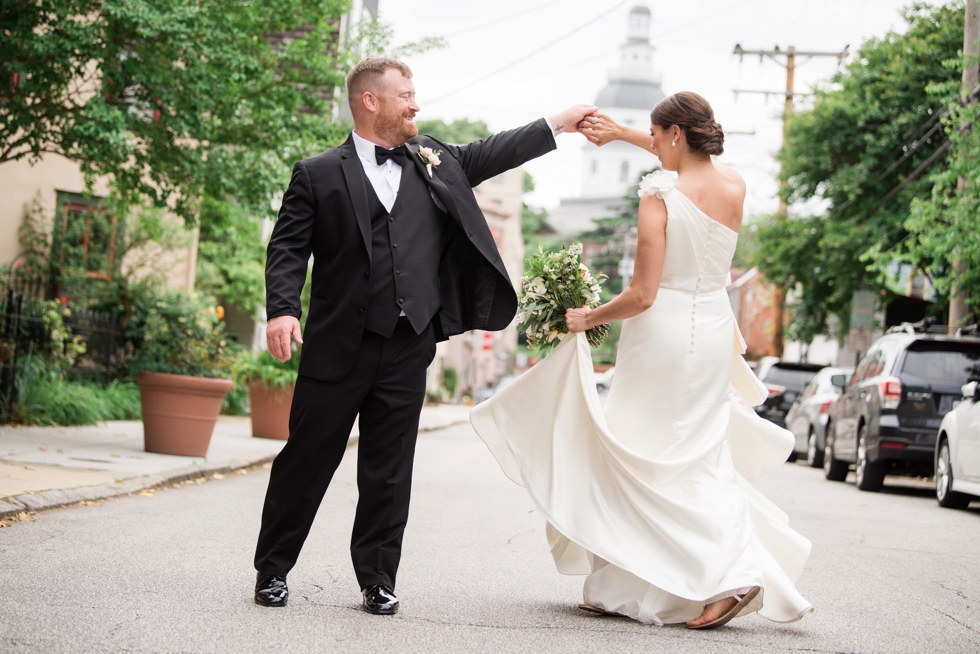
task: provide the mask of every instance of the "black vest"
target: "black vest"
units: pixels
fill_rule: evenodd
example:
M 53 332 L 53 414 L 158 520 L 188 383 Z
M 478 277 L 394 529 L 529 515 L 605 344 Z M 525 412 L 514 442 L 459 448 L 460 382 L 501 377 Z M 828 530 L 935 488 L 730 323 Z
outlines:
M 427 184 L 412 161 L 403 166 L 397 198 L 390 214 L 382 205 L 369 180 L 365 179 L 367 186 L 372 229 L 372 249 L 371 286 L 365 328 L 382 336 L 391 337 L 401 312 L 404 311 L 416 333 L 421 334 L 440 307 L 440 284 L 438 272 L 441 259 L 446 214 L 437 207 L 431 197 Z

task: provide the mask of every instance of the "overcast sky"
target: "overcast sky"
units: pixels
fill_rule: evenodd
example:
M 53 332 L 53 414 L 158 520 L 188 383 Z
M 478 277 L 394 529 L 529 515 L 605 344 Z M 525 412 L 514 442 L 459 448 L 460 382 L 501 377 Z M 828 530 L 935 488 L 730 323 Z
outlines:
M 656 47 L 655 65 L 667 94 L 689 89 L 705 96 L 714 106 L 717 119 L 726 130 L 755 131 L 755 136 L 729 135 L 721 161 L 738 169 L 748 182 L 747 217 L 776 210 L 776 165 L 771 155 L 780 147 L 782 98 L 742 94 L 735 101 L 733 88 L 782 91 L 785 87 L 785 69 L 771 60 L 748 56 L 741 62 L 731 53 L 737 42 L 747 49 L 795 46 L 799 50 L 840 51 L 850 44 L 852 52 L 867 38 L 905 29 L 899 11 L 911 1 L 873 0 L 688 0 L 679 3 L 656 0 L 496 0 L 492 3 L 463 0 L 380 0 L 380 18 L 394 27 L 396 45 L 430 36 L 447 36 L 448 48 L 406 58 L 412 67 L 422 118 L 465 118 L 485 120 L 493 131 L 508 129 L 580 102 L 592 103 L 618 60 L 618 47 L 625 39 L 628 13 L 634 5 L 647 5 L 652 11 L 651 43 Z M 551 209 L 562 198 L 580 195 L 581 149 L 593 146 L 577 135 L 562 135 L 558 150 L 526 165 L 538 184 L 528 201 Z M 836 59 L 816 58 L 796 68 L 796 91 L 805 91 L 830 77 L 837 67 Z M 536 54 L 528 55 L 578 28 L 574 33 Z M 505 71 L 482 78 L 520 59 Z

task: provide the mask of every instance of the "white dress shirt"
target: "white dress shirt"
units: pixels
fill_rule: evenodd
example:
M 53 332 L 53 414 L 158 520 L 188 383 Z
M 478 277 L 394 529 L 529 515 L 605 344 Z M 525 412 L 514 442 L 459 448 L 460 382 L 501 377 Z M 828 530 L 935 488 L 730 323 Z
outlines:
M 380 165 L 377 164 L 375 153 L 375 144 L 359 136 L 356 132 L 352 132 L 355 147 L 363 169 L 374 190 L 386 211 L 390 212 L 396 200 L 400 184 L 402 166 L 396 163 L 390 158 Z
M 402 167 L 391 159 L 387 159 L 384 164 L 378 165 L 376 159 L 375 150 L 376 144 L 361 137 L 356 132 L 352 132 L 355 147 L 363 169 L 377 196 L 386 210 L 390 213 L 397 198 L 401 177 Z M 443 212 L 447 212 L 446 208 L 430 188 L 429 193 L 436 206 Z M 409 150 L 407 156 L 413 156 Z

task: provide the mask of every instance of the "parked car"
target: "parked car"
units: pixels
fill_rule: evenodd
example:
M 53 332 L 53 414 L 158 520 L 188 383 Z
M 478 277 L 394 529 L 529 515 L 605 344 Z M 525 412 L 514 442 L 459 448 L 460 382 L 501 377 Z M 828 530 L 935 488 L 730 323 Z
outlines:
M 846 390 L 830 409 L 826 438 L 824 472 L 827 480 L 844 481 L 852 464 L 855 468 L 858 488 L 865 491 L 877 491 L 882 488 L 886 474 L 929 477 L 933 474 L 937 435 L 943 418 L 961 396 L 961 388 L 980 359 L 980 338 L 939 336 L 917 331 L 910 325 L 892 329 L 873 344 L 859 363 Z
M 765 385 L 769 394 L 763 405 L 755 407 L 756 412 L 762 417 L 782 427 L 786 427 L 786 416 L 790 408 L 797 397 L 816 374 L 825 366 L 814 364 L 784 362 L 779 360 L 771 362 L 764 360 L 759 365 L 758 373 L 760 379 Z M 795 461 L 795 456 L 791 455 L 790 459 Z
M 819 468 L 823 467 L 825 432 L 829 411 L 833 403 L 841 394 L 853 374 L 853 368 L 825 367 L 816 374 L 792 405 L 786 416 L 787 429 L 793 433 L 795 439 L 794 452 L 797 456 L 803 456 L 811 467 Z
M 946 508 L 966 508 L 972 500 L 980 500 L 980 382 L 980 368 L 971 373 L 971 381 L 961 388 L 962 400 L 942 420 L 936 445 L 935 464 L 936 495 L 939 505 Z
M 603 372 L 595 375 L 596 388 L 599 393 L 602 393 L 609 390 L 613 381 L 615 370 L 615 366 Z
M 478 404 L 489 399 L 497 392 L 517 379 L 517 375 L 510 375 L 500 378 L 494 386 L 477 389 L 474 393 L 474 404 Z

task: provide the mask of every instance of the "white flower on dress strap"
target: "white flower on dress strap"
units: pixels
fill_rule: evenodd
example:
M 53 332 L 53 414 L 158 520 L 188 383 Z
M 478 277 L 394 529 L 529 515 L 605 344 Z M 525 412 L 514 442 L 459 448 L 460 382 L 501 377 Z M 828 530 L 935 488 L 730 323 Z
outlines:
M 677 174 L 663 170 L 657 170 L 647 175 L 640 181 L 638 195 L 641 197 L 645 195 L 655 195 L 660 198 L 663 198 L 665 193 L 676 187 Z

